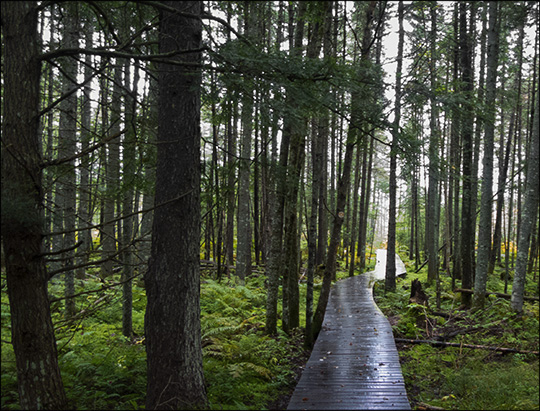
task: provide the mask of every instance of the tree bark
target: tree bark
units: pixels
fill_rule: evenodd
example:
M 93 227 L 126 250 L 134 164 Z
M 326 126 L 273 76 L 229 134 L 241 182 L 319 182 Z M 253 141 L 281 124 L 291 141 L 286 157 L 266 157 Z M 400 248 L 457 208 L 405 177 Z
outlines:
M 279 153 L 279 161 L 277 158 L 277 145 L 278 113 L 274 112 L 273 125 L 272 142 L 273 146 L 272 155 L 272 160 L 270 169 L 271 185 L 273 192 L 269 200 L 269 208 L 271 211 L 270 221 L 271 231 L 270 244 L 268 256 L 268 262 L 267 275 L 268 281 L 266 307 L 266 314 L 265 333 L 271 335 L 277 334 L 279 280 L 280 276 L 280 268 L 282 261 L 281 255 L 283 236 L 283 218 L 285 179 L 285 170 L 287 166 L 289 145 L 289 135 L 286 134 L 282 136 Z M 280 12 L 279 16 L 283 19 L 283 4 L 280 2 Z M 278 28 L 281 29 L 282 20 L 278 20 Z M 281 40 L 281 30 L 278 30 L 278 40 Z M 276 49 L 280 50 L 280 42 L 277 42 Z M 288 7 L 293 7 L 291 2 Z
M 462 203 L 461 226 L 461 250 L 462 288 L 471 288 L 473 284 L 475 228 L 475 217 L 472 204 L 475 199 L 472 198 L 472 186 L 474 177 L 472 174 L 472 162 L 473 148 L 472 141 L 473 133 L 472 124 L 473 124 L 471 103 L 473 88 L 473 76 L 470 57 L 470 41 L 467 29 L 466 9 L 467 5 L 461 2 L 459 6 L 460 38 L 460 61 L 462 72 L 462 81 L 464 85 L 463 94 L 464 101 L 462 107 L 463 112 L 461 116 L 461 130 L 463 153 L 463 188 Z M 471 296 L 463 293 L 462 298 L 463 305 L 468 308 L 471 304 Z
M 110 259 L 102 265 L 101 274 L 104 277 L 110 277 L 113 273 L 114 264 L 117 260 L 113 257 L 117 251 L 117 241 L 121 237 L 118 229 L 119 225 L 114 222 L 119 214 L 119 205 L 120 157 L 120 139 L 110 141 L 107 145 L 107 154 L 105 164 L 106 195 L 104 199 L 104 206 L 103 217 L 105 224 L 103 228 L 103 242 L 102 247 L 103 257 Z M 111 103 L 106 104 L 102 109 L 110 112 L 102 115 L 108 117 L 108 123 L 110 128 L 106 129 L 106 133 L 113 135 L 119 134 L 121 129 L 121 113 L 122 85 L 122 66 L 118 58 L 114 70 L 114 77 Z
M 352 192 L 352 200 L 353 204 L 352 209 L 352 217 L 350 241 L 349 252 L 350 261 L 349 264 L 349 277 L 354 276 L 355 264 L 355 256 L 357 235 L 358 225 L 358 200 L 359 194 L 358 192 L 360 183 L 361 157 L 360 158 L 361 151 L 365 153 L 366 148 L 364 143 L 362 149 L 362 151 L 360 146 L 357 147 L 355 158 L 355 163 L 356 167 L 354 173 L 354 180 Z
M 123 331 L 123 335 L 127 337 L 131 337 L 133 333 L 132 326 L 132 290 L 133 264 L 133 257 L 134 217 L 132 213 L 138 210 L 138 202 L 134 202 L 135 194 L 136 156 L 136 137 L 137 130 L 136 126 L 137 116 L 136 104 L 137 86 L 139 79 L 139 65 L 137 61 L 133 66 L 133 88 L 130 93 L 126 94 L 125 104 L 126 118 L 126 132 L 124 136 L 123 149 L 122 208 L 125 217 L 122 224 L 122 249 L 124 249 L 122 256 L 122 261 L 123 265 L 122 272 L 123 289 L 122 300 L 123 316 L 122 314 Z M 129 65 L 127 60 L 125 65 L 126 73 L 124 81 L 126 90 L 130 90 L 130 82 Z
M 527 161 L 527 175 L 525 197 L 522 211 L 521 222 L 518 239 L 518 246 L 516 264 L 512 290 L 511 306 L 513 311 L 519 313 L 523 312 L 523 297 L 526 278 L 527 262 L 529 254 L 530 238 L 537 223 L 538 214 L 539 190 L 538 182 L 540 177 L 539 172 L 539 165 L 540 157 L 539 148 L 540 144 L 539 107 L 535 107 L 532 134 Z
M 366 255 L 367 233 L 368 220 L 372 180 L 373 161 L 375 145 L 375 140 L 371 139 L 369 143 L 369 147 L 365 149 L 369 151 L 367 160 L 365 155 L 362 173 L 362 182 L 359 223 L 360 227 L 359 228 L 358 253 L 360 260 L 360 271 L 363 272 L 366 267 Z
M 459 206 L 460 204 L 460 180 L 459 171 L 461 167 L 461 161 L 459 149 L 461 143 L 460 140 L 459 126 L 461 121 L 458 105 L 455 105 L 452 110 L 451 134 L 450 139 L 450 174 L 449 189 L 450 193 L 449 206 L 453 209 L 450 218 L 452 223 L 451 234 L 454 243 L 453 247 L 452 282 L 452 287 L 455 287 L 455 281 L 462 278 L 462 274 L 460 220 Z M 452 67 L 452 81 L 454 85 L 454 92 L 458 93 L 461 89 L 458 78 L 459 56 L 459 50 L 458 3 L 455 3 L 453 14 L 454 43 Z
M 335 214 L 332 229 L 323 278 L 323 283 L 316 310 L 313 318 L 312 341 L 315 341 L 321 329 L 330 292 L 331 285 L 336 269 L 336 264 L 337 252 L 340 241 L 340 234 L 344 219 L 344 212 L 347 195 L 350 183 L 350 177 L 352 165 L 353 152 L 356 141 L 352 139 L 347 142 L 343 167 L 343 172 L 338 183 L 336 206 Z
M 155 203 L 162 204 L 177 197 L 177 201 L 157 207 L 154 211 L 151 258 L 145 280 L 148 301 L 145 318 L 145 328 L 147 355 L 147 386 L 146 409 L 182 409 L 205 408 L 207 401 L 203 375 L 200 318 L 200 277 L 199 254 L 200 220 L 200 93 L 201 75 L 200 70 L 161 62 L 158 69 L 159 93 L 158 103 L 159 111 L 157 145 L 158 149 Z M 164 11 L 160 16 L 160 53 L 181 50 L 199 50 L 202 40 L 202 25 L 200 19 Z M 202 1 L 182 2 L 170 1 L 163 4 L 198 17 L 202 11 Z M 200 64 L 201 58 L 200 50 L 181 54 L 179 61 Z
M 251 255 L 252 245 L 250 182 L 250 176 L 252 133 L 253 125 L 252 121 L 253 111 L 253 91 L 254 85 L 250 76 L 245 75 L 243 79 L 245 89 L 243 91 L 241 122 L 242 122 L 242 132 L 239 163 L 238 170 L 238 196 L 237 255 L 236 274 L 241 284 L 245 284 L 245 278 L 250 274 L 252 257 Z M 245 26 L 244 35 L 249 38 L 253 38 L 255 10 L 252 2 L 244 2 L 245 12 L 244 22 Z
M 483 308 L 484 304 L 491 243 L 492 194 L 493 176 L 493 159 L 495 116 L 495 104 L 498 58 L 497 2 L 491 1 L 489 5 L 489 21 L 486 88 L 486 111 L 484 144 L 483 171 L 481 191 L 481 199 L 477 261 L 474 287 L 473 308 L 478 309 Z M 469 288 L 465 284 L 462 288 Z
M 60 221 L 56 226 L 66 233 L 60 235 L 61 250 L 70 249 L 75 243 L 76 211 L 76 182 L 75 161 L 71 160 L 57 167 L 59 176 L 56 188 L 55 204 L 56 208 L 56 216 Z M 58 159 L 71 158 L 75 154 L 76 148 L 77 116 L 77 95 L 72 93 L 60 103 L 60 111 L 58 149 Z M 75 2 L 67 6 L 67 12 L 64 19 L 63 36 L 62 46 L 68 48 L 76 47 L 79 35 L 78 18 L 78 7 Z M 64 74 L 62 85 L 62 94 L 66 95 L 71 92 L 76 85 L 74 81 L 77 75 L 77 61 L 68 56 L 62 63 L 62 67 Z M 65 312 L 67 319 L 75 315 L 75 299 L 70 297 L 75 293 L 74 274 L 73 270 L 69 270 L 64 274 L 65 288 Z M 74 266 L 74 249 L 61 253 L 62 267 Z
M 283 244 L 284 263 L 283 270 L 283 318 L 282 327 L 285 333 L 299 326 L 299 299 L 298 276 L 299 269 L 298 224 L 298 196 L 300 181 L 300 176 L 304 165 L 305 155 L 305 139 L 307 124 L 307 116 L 302 112 L 304 108 L 298 98 L 297 85 L 291 84 L 287 89 L 287 104 L 298 109 L 301 113 L 288 113 L 283 120 L 283 134 L 288 134 L 290 139 L 289 155 L 285 190 L 284 193 L 285 205 L 284 209 Z M 304 36 L 305 17 L 307 9 L 307 2 L 298 3 L 297 22 L 294 34 L 294 47 L 290 55 L 300 59 L 302 55 L 302 44 Z
M 392 140 L 390 154 L 389 202 L 388 234 L 387 243 L 387 257 L 385 279 L 385 291 L 395 291 L 396 285 L 396 267 L 395 262 L 396 254 L 396 200 L 397 184 L 396 180 L 397 160 L 397 146 L 400 135 L 401 107 L 401 86 L 404 34 L 403 24 L 404 12 L 403 2 L 400 1 L 398 7 L 399 31 L 395 92 L 395 115 L 392 134 Z
M 80 174 L 78 216 L 79 220 L 78 224 L 79 228 L 89 226 L 92 219 L 93 211 L 91 210 L 92 194 L 91 186 L 92 173 L 90 167 L 90 154 L 81 157 Z M 91 123 L 91 85 L 89 81 L 84 87 L 81 106 L 81 150 L 84 151 L 88 149 L 92 140 Z M 80 255 L 77 260 L 77 266 L 86 263 L 89 259 L 89 254 L 93 246 L 91 232 L 90 228 L 79 231 L 79 239 L 83 242 L 79 250 Z M 85 48 L 92 48 L 93 26 L 87 21 L 84 26 L 85 36 Z M 86 79 L 92 77 L 92 58 L 88 54 L 85 58 L 85 63 L 84 76 Z M 77 278 L 85 279 L 85 270 L 82 268 L 75 271 Z
M 428 194 L 426 216 L 426 246 L 428 253 L 428 284 L 438 280 L 439 270 L 438 243 L 439 245 L 439 198 L 438 194 L 439 182 L 439 169 L 438 148 L 440 144 L 439 130 L 437 122 L 439 114 L 435 94 L 437 88 L 436 65 L 437 18 L 436 5 L 432 4 L 430 9 L 431 21 L 430 48 L 430 68 L 429 66 L 431 87 L 430 100 L 430 128 L 429 151 L 429 173 Z
M 158 88 L 157 81 L 154 76 L 147 75 L 149 85 L 147 99 L 149 103 L 147 111 L 144 114 L 145 134 L 147 144 L 143 169 L 144 180 L 146 183 L 143 187 L 143 202 L 142 209 L 153 209 L 154 201 L 154 197 L 156 157 L 156 150 L 155 146 L 156 140 L 157 118 L 157 98 Z M 151 254 L 151 234 L 153 219 L 153 210 L 142 214 L 140 225 L 140 233 L 142 240 L 140 243 L 140 256 L 147 270 L 147 264 Z
M 43 235 L 42 148 L 39 136 L 40 64 L 38 57 L 39 43 L 37 28 L 37 3 L 33 1 L 1 2 L 2 26 L 4 47 L 3 70 L 2 169 L 2 208 L 1 227 L 6 266 L 7 289 L 10 303 L 11 321 L 11 339 L 16 359 L 18 386 L 21 409 L 67 409 L 67 403 L 57 359 L 57 351 L 47 291 L 48 277 L 43 257 Z

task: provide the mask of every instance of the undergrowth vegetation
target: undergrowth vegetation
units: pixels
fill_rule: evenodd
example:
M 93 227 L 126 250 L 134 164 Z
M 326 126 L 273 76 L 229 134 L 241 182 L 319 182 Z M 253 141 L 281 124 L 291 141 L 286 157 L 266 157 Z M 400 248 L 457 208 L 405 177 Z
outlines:
M 245 409 L 285 409 L 299 374 L 310 354 L 303 349 L 303 330 L 295 330 L 290 336 L 282 332 L 270 337 L 264 334 L 266 295 L 264 272 L 256 272 L 247 278 L 245 286 L 237 284 L 232 277 L 216 281 L 209 270 L 203 273 L 201 281 L 201 324 L 204 370 L 210 409 L 220 410 Z M 80 410 L 91 409 L 129 410 L 144 409 L 146 386 L 146 356 L 144 343 L 144 317 L 146 298 L 142 284 L 135 282 L 133 289 L 133 335 L 130 339 L 122 335 L 121 294 L 119 286 L 108 288 L 108 284 L 91 275 L 77 285 L 77 316 L 69 321 L 64 318 L 63 282 L 55 280 L 49 284 L 52 314 L 55 327 L 61 372 L 71 408 Z M 447 409 L 539 409 L 539 363 L 537 354 L 519 353 L 503 353 L 493 350 L 397 342 L 409 399 L 413 408 L 440 407 Z M 526 351 L 538 351 L 539 337 L 539 302 L 525 303 L 524 315 L 517 316 L 512 313 L 508 300 L 490 296 L 484 309 L 474 312 L 460 309 L 460 296 L 452 291 L 450 278 L 443 275 L 441 279 L 441 308 L 436 308 L 435 285 L 428 286 L 426 268 L 416 274 L 403 257 L 408 273 L 407 278 L 398 278 L 396 293 L 384 293 L 384 285 L 378 281 L 374 287 L 374 295 L 378 305 L 389 318 L 396 338 L 414 339 L 510 348 Z M 4 276 L 2 282 L 2 318 L 1 409 L 19 409 L 17 389 L 15 360 L 10 340 L 10 316 Z M 411 281 L 418 278 L 429 298 L 429 307 L 409 302 Z M 504 283 L 497 272 L 489 281 L 488 291 L 504 292 Z M 304 325 L 306 284 L 304 280 L 300 285 L 301 316 L 300 323 Z M 537 295 L 538 283 L 529 282 L 525 292 L 530 295 Z M 338 267 L 337 279 L 349 276 L 344 267 Z M 315 302 L 320 290 L 321 278 L 315 278 Z M 368 270 L 374 267 L 374 258 L 368 261 Z
M 263 275 L 251 275 L 243 287 L 226 278 L 219 282 L 213 280 L 209 274 L 203 276 L 201 287 L 201 322 L 205 378 L 210 409 L 266 409 L 278 405 L 280 396 L 292 392 L 299 367 L 305 363 L 309 355 L 302 347 L 303 335 L 299 330 L 288 336 L 284 332 L 272 337 L 264 335 L 266 293 Z M 77 292 L 95 291 L 77 297 L 78 316 L 68 322 L 63 316 L 63 285 L 59 280 L 49 284 L 52 314 L 56 332 L 60 368 L 70 406 L 77 410 L 114 409 L 121 410 L 144 409 L 146 386 L 146 356 L 144 344 L 144 315 L 146 300 L 144 289 L 138 283 L 133 286 L 133 323 L 134 335 L 131 339 L 122 335 L 121 298 L 119 287 L 103 288 L 104 283 L 90 277 L 78 283 Z M 14 352 L 10 342 L 10 316 L 4 277 L 2 283 L 2 361 L 1 365 L 2 383 L 1 409 L 19 409 Z M 301 298 L 305 301 L 305 284 L 301 284 Z
M 425 409 L 431 407 L 461 410 L 487 409 L 516 410 L 539 409 L 539 302 L 526 302 L 522 316 L 513 314 L 508 300 L 493 296 L 487 298 L 485 308 L 474 312 L 461 308 L 460 294 L 452 291 L 451 277 L 441 274 L 441 308 L 436 307 L 436 284 L 428 285 L 426 267 L 416 274 L 403 257 L 408 273 L 406 278 L 398 280 L 396 292 L 384 293 L 384 284 L 376 283 L 374 293 L 377 304 L 390 320 L 396 338 L 437 341 L 461 344 L 457 347 L 397 342 L 404 379 L 412 408 Z M 429 300 L 429 307 L 409 302 L 411 282 L 418 277 Z M 487 288 L 489 292 L 504 292 L 504 281 L 500 280 L 501 276 L 496 272 L 490 279 Z M 494 350 L 465 348 L 462 344 L 481 346 L 510 348 L 530 353 L 505 353 Z M 538 295 L 538 282 L 528 281 L 526 295 Z

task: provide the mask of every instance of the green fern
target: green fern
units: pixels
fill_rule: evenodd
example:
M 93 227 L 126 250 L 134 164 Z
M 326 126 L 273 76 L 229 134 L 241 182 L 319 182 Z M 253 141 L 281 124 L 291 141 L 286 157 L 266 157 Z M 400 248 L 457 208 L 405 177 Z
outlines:
M 241 363 L 230 364 L 228 368 L 229 368 L 232 378 L 238 378 L 248 371 L 254 371 L 257 375 L 266 379 L 271 379 L 273 375 L 270 370 L 265 367 L 249 362 L 239 362 Z

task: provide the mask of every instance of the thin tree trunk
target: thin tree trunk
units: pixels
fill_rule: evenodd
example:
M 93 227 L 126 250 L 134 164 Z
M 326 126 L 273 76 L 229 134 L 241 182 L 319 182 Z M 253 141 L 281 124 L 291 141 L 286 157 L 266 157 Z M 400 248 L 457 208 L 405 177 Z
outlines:
M 323 278 L 323 283 L 316 310 L 313 318 L 312 341 L 315 341 L 321 329 L 330 292 L 331 285 L 336 269 L 336 262 L 337 252 L 340 241 L 340 234 L 344 219 L 344 211 L 346 202 L 347 192 L 349 188 L 354 146 L 357 142 L 352 137 L 346 144 L 345 156 L 343 166 L 343 173 L 338 183 L 336 207 L 326 262 Z
M 237 104 L 230 101 L 229 103 L 230 116 L 227 127 L 227 168 L 228 172 L 227 183 L 227 207 L 226 230 L 226 252 L 227 266 L 232 266 L 235 264 L 234 259 L 234 218 L 236 206 L 235 201 L 236 197 L 235 193 L 236 179 L 236 162 L 235 157 L 237 152 L 236 143 L 237 138 L 236 117 L 236 110 Z
M 483 154 L 483 174 L 482 179 L 480 216 L 478 246 L 478 253 L 474 286 L 475 293 L 473 299 L 473 308 L 478 309 L 483 308 L 485 301 L 485 296 L 489 258 L 491 247 L 492 188 L 493 182 L 493 159 L 495 116 L 495 105 L 498 59 L 498 48 L 497 11 L 498 3 L 491 1 L 489 5 L 489 20 L 486 87 L 486 107 L 487 113 L 485 123 L 485 130 Z M 463 285 L 463 288 L 471 288 L 467 286 Z
M 426 216 L 426 246 L 428 253 L 428 284 L 438 280 L 439 270 L 439 259 L 438 255 L 439 243 L 439 198 L 438 193 L 439 179 L 439 171 L 438 148 L 440 144 L 440 131 L 437 123 L 439 114 L 437 103 L 434 94 L 431 92 L 430 103 L 430 128 L 429 151 L 429 179 L 428 194 Z M 430 9 L 431 19 L 430 52 L 430 81 L 432 90 L 437 90 L 436 65 L 437 16 L 436 9 L 436 5 L 432 4 Z
M 271 223 L 271 229 L 272 233 L 268 258 L 268 267 L 267 271 L 268 283 L 266 307 L 266 323 L 265 332 L 270 335 L 277 334 L 277 320 L 278 314 L 277 310 L 280 275 L 281 269 L 284 261 L 282 253 L 283 239 L 283 227 L 284 217 L 286 182 L 286 172 L 288 165 L 290 141 L 290 133 L 283 133 L 281 140 L 278 161 L 272 161 L 271 173 L 272 179 L 272 185 L 275 189 L 275 194 L 271 196 L 270 203 L 270 210 L 272 210 Z M 289 48 L 291 51 L 294 47 L 292 36 L 293 28 L 294 3 L 290 2 L 288 6 L 289 16 Z M 273 140 L 277 146 L 277 117 L 274 117 Z M 283 302 L 283 318 L 285 318 L 286 299 L 284 297 Z M 273 150 L 273 152 L 277 154 L 277 150 Z M 288 106 L 287 99 L 285 105 Z
M 119 178 L 120 174 L 120 157 L 119 140 L 116 139 L 109 142 L 107 146 L 108 151 L 105 165 L 106 177 L 106 196 L 104 200 L 104 213 L 103 217 L 105 225 L 103 229 L 103 258 L 110 259 L 102 265 L 101 274 L 104 278 L 112 276 L 115 261 L 112 256 L 117 253 L 118 227 L 114 222 L 119 212 L 118 207 Z M 117 59 L 114 71 L 114 82 L 112 94 L 112 101 L 110 104 L 110 115 L 104 113 L 103 116 L 109 116 L 109 121 L 110 129 L 106 129 L 110 135 L 114 135 L 120 132 L 122 88 L 122 66 Z M 109 111 L 108 104 L 101 109 Z
M 239 175 L 238 180 L 238 214 L 237 253 L 236 274 L 241 284 L 244 284 L 246 276 L 250 275 L 251 269 L 251 253 L 252 239 L 251 235 L 250 194 L 250 167 L 251 145 L 252 120 L 253 98 L 251 91 L 246 91 L 244 97 L 242 111 L 242 136 L 238 171 Z M 253 86 L 248 86 L 249 90 Z M 251 81 L 246 78 L 246 81 Z
M 91 186 L 90 155 L 86 155 L 81 158 L 80 170 L 79 199 L 78 213 L 79 221 L 79 228 L 91 225 L 92 215 L 91 208 L 92 193 Z M 92 140 L 91 125 L 91 86 L 89 82 L 84 86 L 81 108 L 81 151 L 87 150 Z M 81 265 L 87 262 L 89 258 L 89 253 L 93 246 L 92 241 L 91 230 L 85 229 L 79 232 L 79 237 L 82 242 L 79 252 L 80 256 L 77 260 L 77 265 Z M 93 29 L 87 21 L 84 27 L 85 33 L 85 48 L 92 48 L 92 43 Z M 91 66 L 92 62 L 91 55 L 85 56 L 85 64 L 84 76 L 87 80 L 92 74 Z M 82 268 L 76 271 L 77 278 L 84 279 L 86 271 Z
M 450 188 L 453 202 L 452 223 L 452 236 L 454 240 L 453 253 L 452 280 L 452 287 L 455 288 L 455 281 L 462 278 L 462 274 L 460 220 L 459 206 L 460 204 L 460 176 L 459 171 L 461 167 L 461 163 L 459 147 L 461 143 L 460 139 L 459 126 L 461 120 L 457 105 L 452 111 L 451 137 L 450 160 L 451 173 L 450 174 Z M 454 92 L 458 93 L 461 89 L 458 80 L 459 52 L 458 2 L 454 6 L 453 18 L 454 38 L 453 67 L 452 80 L 454 85 Z
M 310 216 L 308 222 L 308 254 L 307 277 L 306 306 L 306 339 L 305 343 L 308 347 L 312 345 L 311 334 L 313 310 L 313 285 L 316 262 L 317 234 L 317 225 L 318 207 L 322 176 L 322 162 L 323 154 L 321 149 L 322 143 L 319 137 L 318 122 L 314 119 L 312 122 L 312 128 L 311 132 L 312 138 L 311 150 L 313 154 L 312 190 Z
M 398 7 L 399 32 L 396 77 L 395 94 L 395 116 L 392 133 L 392 140 L 390 152 L 390 167 L 389 190 L 389 208 L 387 248 L 387 255 L 385 279 L 385 291 L 395 291 L 396 285 L 396 208 L 396 199 L 397 185 L 396 180 L 397 158 L 397 143 L 400 136 L 401 106 L 401 86 L 404 34 L 403 24 L 404 12 L 403 2 L 400 1 Z
M 301 172 L 304 166 L 305 154 L 305 138 L 307 123 L 307 117 L 303 114 L 298 118 L 289 114 L 284 118 L 284 134 L 290 134 L 290 143 L 285 195 L 284 222 L 284 239 L 283 296 L 283 330 L 287 332 L 299 326 L 299 300 L 298 277 L 299 268 L 298 264 L 299 258 L 299 250 L 297 242 L 298 234 L 298 194 Z M 299 4 L 297 19 L 297 24 L 294 35 L 294 48 L 290 54 L 299 58 L 302 54 L 302 43 L 304 36 L 305 15 L 307 8 L 307 3 L 303 2 Z M 287 100 L 291 107 L 295 107 L 302 103 L 296 99 L 293 84 L 287 92 Z M 314 45 L 309 44 L 308 49 Z
M 54 231 L 53 238 L 54 250 L 60 253 L 52 264 L 53 271 L 74 265 L 74 253 L 71 247 L 75 244 L 76 208 L 76 194 L 75 190 L 76 180 L 75 161 L 69 161 L 56 167 L 57 179 L 55 190 L 54 213 Z M 61 65 L 63 73 L 62 86 L 62 94 L 68 96 L 60 102 L 58 151 L 58 159 L 70 158 L 75 154 L 76 144 L 77 110 L 77 99 L 75 93 L 72 93 L 77 72 L 77 61 L 71 58 L 66 58 Z M 62 31 L 63 36 L 62 45 L 67 48 L 74 47 L 78 38 L 77 15 L 77 6 L 73 4 L 67 7 L 69 11 L 66 15 Z M 65 293 L 66 297 L 74 295 L 74 274 L 71 269 L 64 273 Z M 65 315 L 69 318 L 75 314 L 75 301 L 71 298 L 67 298 L 65 302 Z
M 124 249 L 122 257 L 123 267 L 122 273 L 123 289 L 122 303 L 123 309 L 123 335 L 127 337 L 131 337 L 133 333 L 132 326 L 132 290 L 133 264 L 133 247 L 132 247 L 134 228 L 134 216 L 131 215 L 134 210 L 135 185 L 136 163 L 136 135 L 137 129 L 136 125 L 137 119 L 136 103 L 137 87 L 139 79 L 139 65 L 137 61 L 133 67 L 133 88 L 130 93 L 126 94 L 125 104 L 126 116 L 126 132 L 123 143 L 123 177 L 122 181 L 123 189 L 122 208 L 124 215 L 128 216 L 123 219 L 122 230 L 122 248 Z M 130 90 L 129 62 L 127 60 L 125 65 L 126 73 L 124 81 L 124 86 L 126 90 Z
M 358 200 L 359 194 L 358 192 L 360 184 L 360 173 L 361 167 L 360 163 L 361 159 L 360 155 L 361 151 L 365 154 L 365 143 L 363 149 L 361 150 L 360 146 L 357 147 L 355 159 L 355 163 L 356 165 L 354 175 L 354 180 L 352 192 L 353 199 L 352 216 L 352 220 L 350 240 L 349 255 L 350 259 L 349 268 L 349 277 L 354 276 L 355 262 L 355 256 L 357 235 L 358 227 Z
M 473 215 L 473 209 L 472 202 L 476 200 L 472 198 L 472 186 L 474 177 L 472 174 L 472 160 L 473 152 L 472 139 L 473 135 L 472 124 L 472 112 L 471 103 L 473 87 L 472 71 L 470 57 L 470 42 L 467 30 L 466 7 L 466 3 L 460 3 L 460 60 L 462 71 L 462 80 L 464 85 L 461 121 L 461 129 L 463 153 L 463 187 L 462 204 L 461 227 L 461 238 L 462 288 L 472 288 L 473 283 L 475 228 L 475 215 Z M 468 308 L 471 304 L 471 296 L 465 293 L 462 297 L 462 304 Z
M 361 215 L 359 219 L 360 228 L 359 231 L 359 236 L 358 253 L 360 257 L 360 271 L 363 272 L 366 268 L 366 256 L 367 234 L 369 209 L 371 193 L 372 180 L 373 160 L 375 148 L 375 140 L 371 139 L 369 146 L 369 156 L 366 167 L 363 166 L 362 177 L 362 184 L 361 207 L 360 211 Z M 367 169 L 367 175 L 365 176 Z
M 539 179 L 540 145 L 540 140 L 539 111 L 538 106 L 534 112 L 534 116 L 532 134 L 527 162 L 527 175 L 525 196 L 522 213 L 521 222 L 521 226 L 519 231 L 517 256 L 514 279 L 513 281 L 511 305 L 513 311 L 520 313 L 523 311 L 523 300 L 526 277 L 527 261 L 529 253 L 530 238 L 537 223 L 537 216 L 539 197 L 539 188 L 538 183 Z
M 147 184 L 144 185 L 142 210 L 151 209 L 154 204 L 154 190 L 156 177 L 155 173 L 156 161 L 156 133 L 154 125 L 157 125 L 157 99 L 158 87 L 157 82 L 154 76 L 149 76 L 149 85 L 147 98 L 149 102 L 149 106 L 148 110 L 145 114 L 145 124 L 149 125 L 145 131 L 147 142 L 145 156 L 146 160 L 143 164 L 143 171 L 144 179 Z M 147 269 L 147 265 L 151 252 L 151 233 L 153 221 L 153 211 L 145 212 L 141 217 L 140 229 L 141 239 L 141 259 L 146 265 L 145 269 Z

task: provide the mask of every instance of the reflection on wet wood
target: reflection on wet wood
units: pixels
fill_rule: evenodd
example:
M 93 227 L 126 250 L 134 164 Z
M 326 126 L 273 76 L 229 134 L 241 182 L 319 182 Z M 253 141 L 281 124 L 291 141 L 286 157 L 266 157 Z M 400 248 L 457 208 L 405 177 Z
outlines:
M 370 272 L 362 275 L 339 281 L 333 286 L 328 304 L 322 329 L 315 344 L 310 358 L 288 405 L 289 410 L 358 409 L 405 409 L 410 410 L 398 356 L 390 324 L 374 302 L 372 296 L 372 288 L 373 280 Z

